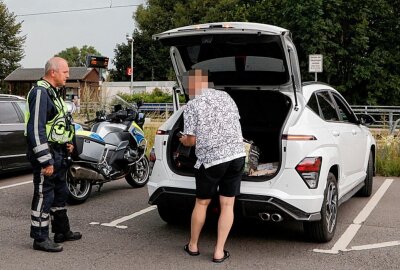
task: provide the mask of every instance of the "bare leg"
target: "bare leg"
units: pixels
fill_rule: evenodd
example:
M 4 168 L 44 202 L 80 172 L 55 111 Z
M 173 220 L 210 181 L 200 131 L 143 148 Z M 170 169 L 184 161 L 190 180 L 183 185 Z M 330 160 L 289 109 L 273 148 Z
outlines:
M 201 231 L 203 226 L 205 222 L 207 209 L 211 201 L 211 199 L 200 199 L 196 198 L 196 201 L 195 206 L 192 213 L 191 222 L 191 235 L 189 243 L 189 250 L 193 252 L 199 251 L 198 250 L 198 242 Z
M 221 259 L 224 255 L 224 248 L 227 238 L 232 226 L 234 218 L 234 214 L 233 210 L 235 199 L 235 197 L 231 197 L 219 196 L 220 202 L 221 211 L 218 222 L 218 232 L 217 243 L 215 247 L 214 256 L 215 259 Z

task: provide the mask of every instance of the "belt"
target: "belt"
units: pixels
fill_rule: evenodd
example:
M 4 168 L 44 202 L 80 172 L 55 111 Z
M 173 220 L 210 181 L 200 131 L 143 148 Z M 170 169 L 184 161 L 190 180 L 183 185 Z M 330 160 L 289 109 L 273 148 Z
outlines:
M 49 147 L 54 150 L 59 151 L 65 151 L 67 150 L 66 145 L 67 144 L 63 144 L 48 142 Z

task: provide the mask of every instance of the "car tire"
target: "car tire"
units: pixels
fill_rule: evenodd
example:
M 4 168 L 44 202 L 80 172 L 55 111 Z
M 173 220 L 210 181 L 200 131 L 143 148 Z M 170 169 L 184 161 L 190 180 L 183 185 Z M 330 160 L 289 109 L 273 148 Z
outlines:
M 373 177 L 374 166 L 373 163 L 373 157 L 372 153 L 370 153 L 366 173 L 366 177 L 364 181 L 364 186 L 358 191 L 357 196 L 366 197 L 370 197 L 371 193 L 372 195 Z
M 338 193 L 336 177 L 333 173 L 329 173 L 327 178 L 327 182 L 326 187 L 324 194 L 324 198 L 321 210 L 321 220 L 317 221 L 303 223 L 304 230 L 307 236 L 311 241 L 316 242 L 326 242 L 330 241 L 333 237 L 336 229 L 338 209 Z
M 66 175 L 66 181 L 68 189 L 68 198 L 67 200 L 68 204 L 75 205 L 84 203 L 89 197 L 91 193 L 92 185 L 90 180 L 82 179 L 73 179 L 67 172 Z
M 169 224 L 174 225 L 185 223 L 190 221 L 190 212 L 181 210 L 176 210 L 175 208 L 171 207 L 166 204 L 158 204 L 157 206 L 158 212 L 162 220 Z
M 140 161 L 135 164 L 131 166 L 131 168 L 129 172 L 125 177 L 126 180 L 129 185 L 134 188 L 138 188 L 142 187 L 146 185 L 149 179 L 150 171 L 150 167 L 148 158 L 145 155 Z

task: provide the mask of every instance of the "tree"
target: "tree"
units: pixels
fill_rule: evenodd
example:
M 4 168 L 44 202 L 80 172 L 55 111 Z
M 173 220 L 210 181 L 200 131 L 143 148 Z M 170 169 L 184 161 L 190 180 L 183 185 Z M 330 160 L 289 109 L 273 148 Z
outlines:
M 60 52 L 55 55 L 63 58 L 67 60 L 69 65 L 69 66 L 76 67 L 82 67 L 86 65 L 86 59 L 87 55 L 98 55 L 96 56 L 102 55 L 92 46 L 84 45 L 83 47 L 79 49 L 78 47 L 74 46 L 66 49 Z
M 0 1 L 0 92 L 5 92 L 4 78 L 21 65 L 18 63 L 23 59 L 24 55 L 23 47 L 25 40 L 26 36 L 21 36 L 21 29 L 22 23 L 17 23 L 15 18 L 17 17 L 11 12 L 10 13 L 4 3 Z
M 133 34 L 133 68 L 134 66 L 133 77 L 134 80 L 164 80 L 173 79 L 173 77 L 168 77 L 168 71 L 170 67 L 170 64 L 168 52 L 169 50 L 158 43 L 152 41 L 151 36 L 135 31 Z M 113 80 L 120 80 L 129 81 L 130 79 L 126 72 L 127 68 L 131 66 L 131 45 L 130 44 L 117 44 L 117 48 L 115 50 L 115 55 L 114 62 L 116 69 L 110 72 Z
M 171 78 L 171 68 L 168 51 L 150 38 L 152 35 L 173 28 L 207 22 L 230 21 L 247 21 L 277 25 L 290 30 L 298 52 L 302 77 L 303 81 L 314 79 L 312 74 L 308 73 L 308 55 L 313 54 L 324 54 L 324 72 L 318 76 L 319 80 L 333 85 L 353 104 L 365 104 L 396 105 L 400 103 L 400 21 L 397 16 L 400 12 L 400 0 L 305 0 L 301 1 L 295 0 L 180 0 L 174 1 L 148 0 L 146 6 L 140 6 L 134 16 L 138 29 L 135 33 L 135 47 L 140 48 L 134 52 L 135 65 L 142 66 L 137 72 L 134 79 L 150 79 L 151 73 L 145 68 L 156 67 L 157 73 L 155 79 Z M 129 48 L 120 45 L 115 51 L 118 56 L 114 59 L 116 66 L 129 66 L 130 55 Z M 118 79 L 122 78 L 122 69 L 116 72 Z

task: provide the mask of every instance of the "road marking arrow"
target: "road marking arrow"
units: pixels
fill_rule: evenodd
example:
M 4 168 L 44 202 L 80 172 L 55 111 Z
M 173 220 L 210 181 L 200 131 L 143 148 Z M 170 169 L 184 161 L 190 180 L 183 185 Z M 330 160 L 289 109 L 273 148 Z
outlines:
M 127 216 L 122 217 L 109 223 L 105 223 L 93 222 L 89 223 L 92 225 L 97 225 L 99 224 L 103 226 L 121 228 L 119 229 L 124 229 L 128 228 L 127 226 L 123 225 L 117 225 L 119 224 L 136 217 L 144 214 L 151 211 L 155 210 L 158 207 L 156 206 L 151 206 L 147 208 L 146 208 Z

